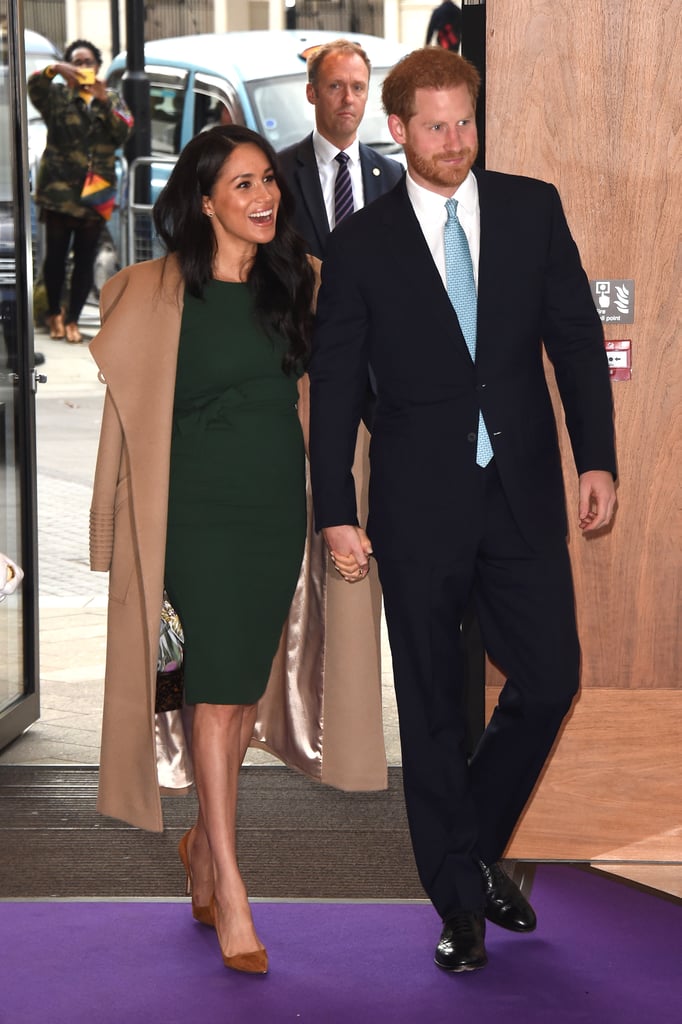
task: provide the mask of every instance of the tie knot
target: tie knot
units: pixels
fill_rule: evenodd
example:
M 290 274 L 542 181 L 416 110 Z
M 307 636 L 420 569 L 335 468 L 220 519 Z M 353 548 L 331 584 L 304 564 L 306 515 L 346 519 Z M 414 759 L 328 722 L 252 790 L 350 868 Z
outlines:
M 350 159 L 348 155 L 345 151 L 340 151 L 334 158 L 341 166 L 346 165 Z
M 455 198 L 451 198 L 446 201 L 445 206 L 447 213 L 448 219 L 457 219 L 457 212 L 458 202 Z

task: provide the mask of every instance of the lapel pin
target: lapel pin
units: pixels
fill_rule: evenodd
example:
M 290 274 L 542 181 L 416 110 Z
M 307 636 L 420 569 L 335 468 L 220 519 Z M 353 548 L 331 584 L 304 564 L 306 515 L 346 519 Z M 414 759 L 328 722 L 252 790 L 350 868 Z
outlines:
M 378 177 L 381 173 L 380 168 L 376 167 L 374 167 L 372 171 L 373 175 Z

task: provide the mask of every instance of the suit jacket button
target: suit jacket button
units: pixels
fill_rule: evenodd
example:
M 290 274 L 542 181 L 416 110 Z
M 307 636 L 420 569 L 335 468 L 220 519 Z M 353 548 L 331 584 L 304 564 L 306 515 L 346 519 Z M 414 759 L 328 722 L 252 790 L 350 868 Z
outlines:
M 477 440 L 477 433 L 475 432 L 470 432 L 467 436 L 467 441 L 471 443 L 475 443 Z

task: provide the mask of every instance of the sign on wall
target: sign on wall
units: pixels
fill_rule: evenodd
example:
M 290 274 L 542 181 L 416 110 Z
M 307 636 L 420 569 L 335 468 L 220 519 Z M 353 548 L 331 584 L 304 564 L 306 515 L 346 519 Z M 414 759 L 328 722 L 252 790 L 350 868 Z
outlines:
M 615 280 L 598 280 L 590 282 L 596 308 L 603 323 L 611 323 L 630 324 L 634 323 L 634 279 L 617 279 Z

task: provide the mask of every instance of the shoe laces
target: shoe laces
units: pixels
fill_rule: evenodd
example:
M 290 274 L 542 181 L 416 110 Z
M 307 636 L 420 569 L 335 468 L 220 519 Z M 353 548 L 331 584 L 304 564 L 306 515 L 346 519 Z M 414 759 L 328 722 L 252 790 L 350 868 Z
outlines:
M 458 938 L 473 935 L 474 931 L 472 913 L 465 911 L 460 911 L 455 913 L 447 919 L 447 924 L 454 938 Z

